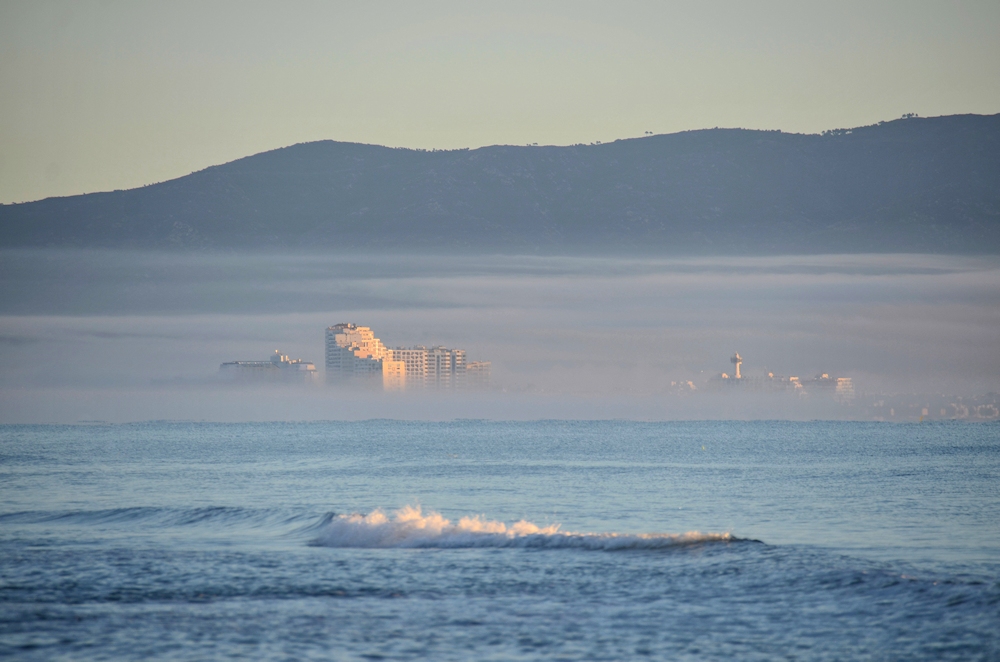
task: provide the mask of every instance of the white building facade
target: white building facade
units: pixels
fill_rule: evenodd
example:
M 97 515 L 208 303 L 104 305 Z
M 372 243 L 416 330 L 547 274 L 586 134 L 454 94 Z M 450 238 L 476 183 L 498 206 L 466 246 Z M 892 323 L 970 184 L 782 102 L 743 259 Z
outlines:
M 465 350 L 437 346 L 429 348 L 424 346 L 388 348 L 376 337 L 370 328 L 344 323 L 326 328 L 326 370 L 328 383 L 337 383 L 347 378 L 382 375 L 383 385 L 386 389 L 418 389 L 457 390 L 466 388 L 468 384 Z
M 354 378 L 366 378 L 369 383 L 380 382 L 385 390 L 397 390 L 405 387 L 406 379 L 405 365 L 393 357 L 393 353 L 375 336 L 369 327 L 363 327 L 348 323 L 342 323 L 327 328 L 325 336 L 325 358 L 326 378 L 328 383 L 335 383 Z
M 281 354 L 280 350 L 275 350 L 275 354 L 265 361 L 233 361 L 220 364 L 220 375 L 224 378 L 236 381 L 249 382 L 273 382 L 313 384 L 317 382 L 317 372 L 314 363 L 297 359 L 291 359 L 286 355 Z

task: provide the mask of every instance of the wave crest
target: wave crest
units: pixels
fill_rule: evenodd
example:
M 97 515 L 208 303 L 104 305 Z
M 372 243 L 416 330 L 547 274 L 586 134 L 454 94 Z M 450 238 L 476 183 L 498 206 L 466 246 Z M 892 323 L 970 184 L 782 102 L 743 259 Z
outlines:
M 638 534 L 560 532 L 558 524 L 540 527 L 523 519 L 512 524 L 485 519 L 480 515 L 463 517 L 455 523 L 436 512 L 423 513 L 420 506 L 407 506 L 396 511 L 389 517 L 380 508 L 366 515 L 357 514 L 333 516 L 323 523 L 313 545 L 343 548 L 468 548 L 481 547 L 570 548 L 594 550 L 656 549 L 708 542 L 728 542 L 737 540 L 728 533 Z

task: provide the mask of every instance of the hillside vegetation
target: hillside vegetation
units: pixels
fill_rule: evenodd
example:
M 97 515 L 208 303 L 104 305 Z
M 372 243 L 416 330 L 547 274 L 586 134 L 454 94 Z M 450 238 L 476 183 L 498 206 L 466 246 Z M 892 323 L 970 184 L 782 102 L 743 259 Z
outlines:
M 151 249 L 301 249 L 430 252 L 676 255 L 873 252 L 1000 253 L 1000 115 L 903 119 L 872 126 L 813 135 L 734 129 L 712 129 L 578 146 L 494 146 L 471 150 L 423 151 L 328 141 L 301 144 L 256 155 L 143 188 L 0 206 L 2 247 L 47 246 L 116 247 Z

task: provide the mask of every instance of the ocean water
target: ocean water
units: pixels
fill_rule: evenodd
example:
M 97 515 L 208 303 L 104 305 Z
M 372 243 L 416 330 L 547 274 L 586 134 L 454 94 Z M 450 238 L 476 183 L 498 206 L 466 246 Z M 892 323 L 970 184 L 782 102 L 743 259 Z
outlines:
M 748 422 L 665 423 L 540 421 L 366 422 L 244 424 L 155 423 L 116 425 L 0 427 L 0 655 L 23 659 L 202 659 L 225 658 L 371 660 L 642 659 L 931 659 L 1000 659 L 1000 425 Z

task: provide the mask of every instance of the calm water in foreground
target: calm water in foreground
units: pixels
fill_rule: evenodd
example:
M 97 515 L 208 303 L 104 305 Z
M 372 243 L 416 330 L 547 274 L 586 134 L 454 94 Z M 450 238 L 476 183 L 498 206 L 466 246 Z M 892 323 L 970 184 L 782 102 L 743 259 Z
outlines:
M 107 426 L 0 426 L 0 655 L 29 659 L 492 659 L 1000 659 L 1000 425 L 953 424 L 768 423 L 486 422 L 422 423 L 375 421 L 358 423 L 234 424 L 155 423 Z

